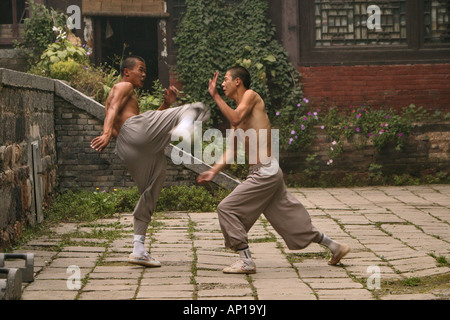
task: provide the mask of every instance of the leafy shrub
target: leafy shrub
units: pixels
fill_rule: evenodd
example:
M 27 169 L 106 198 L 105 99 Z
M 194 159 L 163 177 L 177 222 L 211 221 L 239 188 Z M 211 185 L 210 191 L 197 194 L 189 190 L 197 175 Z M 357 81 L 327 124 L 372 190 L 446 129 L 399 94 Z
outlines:
M 63 220 L 78 221 L 91 221 L 100 218 L 109 217 L 117 213 L 133 211 L 140 196 L 136 187 L 128 188 L 115 189 L 109 192 L 97 190 L 93 191 L 82 190 L 76 191 L 69 190 L 62 193 L 57 196 L 45 214 L 48 221 L 59 221 Z M 230 192 L 220 189 L 212 193 L 203 187 L 193 186 L 174 186 L 169 188 L 164 188 L 161 193 L 157 203 L 157 211 L 179 211 L 206 212 L 215 211 L 221 200 L 227 196 Z
M 71 59 L 65 61 L 60 61 L 50 65 L 49 72 L 49 76 L 52 78 L 67 81 L 71 81 L 75 78 L 79 77 L 81 72 L 82 73 L 84 69 L 85 71 L 85 67 L 79 63 Z
M 182 211 L 205 212 L 216 211 L 217 206 L 220 202 L 228 193 L 224 191 L 219 191 L 212 195 L 208 190 L 203 187 L 175 186 L 163 189 L 157 203 L 157 211 Z
M 279 128 L 280 140 L 280 149 L 285 150 L 295 150 L 299 152 L 305 150 L 310 146 L 314 136 L 314 126 L 319 123 L 320 108 L 303 114 L 303 111 L 307 106 L 309 102 L 305 97 L 293 106 L 289 105 L 275 112 L 274 120 L 272 121 L 274 128 Z
M 80 64 L 88 64 L 88 56 L 86 51 L 81 47 L 76 46 L 64 39 L 61 39 L 56 42 L 48 46 L 41 56 L 41 61 L 39 62 L 44 70 L 49 71 L 50 67 L 55 63 L 67 61 L 71 60 Z
M 139 104 L 140 112 L 144 112 L 150 110 L 155 110 L 160 107 L 164 100 L 164 89 L 161 84 L 159 80 L 155 80 L 153 84 L 153 92 L 152 94 L 147 91 L 141 90 L 137 91 L 137 97 Z
M 36 3 L 32 0 L 27 1 L 28 9 L 30 13 L 30 18 L 24 19 L 24 30 L 22 43 L 16 42 L 15 47 L 22 50 L 27 56 L 30 65 L 37 62 L 41 56 L 42 52 L 51 44 L 55 41 L 57 36 L 53 30 L 53 27 L 61 28 L 62 30 L 67 31 L 66 20 L 67 22 L 67 16 L 61 12 L 45 6 L 45 5 Z

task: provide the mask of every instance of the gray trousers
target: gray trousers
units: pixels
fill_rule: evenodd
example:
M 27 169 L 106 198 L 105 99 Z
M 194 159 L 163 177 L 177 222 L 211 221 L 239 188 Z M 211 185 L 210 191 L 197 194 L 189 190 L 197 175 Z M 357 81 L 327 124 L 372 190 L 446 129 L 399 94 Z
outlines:
M 318 243 L 323 235 L 312 224 L 309 214 L 305 208 L 286 188 L 283 178 L 283 174 L 275 159 L 271 163 L 264 165 L 257 165 L 250 168 L 250 173 L 245 181 L 236 187 L 231 194 L 224 199 L 218 206 L 219 223 L 225 239 L 225 246 L 234 250 L 245 249 L 248 245 L 248 232 L 262 213 L 274 228 L 284 240 L 289 249 L 294 250 L 303 249 L 312 242 Z
M 164 151 L 171 141 L 171 131 L 176 127 L 187 112 L 195 111 L 196 116 L 196 121 L 205 121 L 209 119 L 209 109 L 201 103 L 195 103 L 172 108 L 161 111 L 149 111 L 132 117 L 126 120 L 119 133 L 116 143 L 116 153 L 127 166 L 129 172 L 137 186 L 140 196 L 133 213 L 134 217 L 134 235 L 145 235 L 152 216 L 156 208 L 157 200 L 163 187 L 166 175 L 166 159 Z

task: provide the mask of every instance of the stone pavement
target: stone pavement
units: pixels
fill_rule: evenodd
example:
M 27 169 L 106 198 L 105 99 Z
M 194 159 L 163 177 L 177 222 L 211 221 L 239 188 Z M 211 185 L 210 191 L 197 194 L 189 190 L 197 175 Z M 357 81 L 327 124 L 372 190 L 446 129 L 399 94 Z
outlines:
M 309 210 L 314 225 L 332 238 L 349 244 L 352 250 L 340 266 L 327 266 L 328 251 L 314 243 L 302 251 L 290 251 L 280 237 L 262 216 L 249 233 L 251 251 L 258 269 L 255 275 L 225 275 L 220 270 L 237 259 L 237 254 L 225 249 L 216 213 L 189 213 L 179 212 L 157 213 L 152 223 L 146 245 L 153 256 L 162 262 L 162 268 L 145 268 L 127 264 L 126 260 L 132 248 L 132 217 L 129 212 L 110 219 L 104 219 L 89 223 L 65 223 L 54 227 L 48 234 L 33 240 L 14 252 L 26 252 L 35 254 L 35 282 L 23 285 L 22 300 L 76 299 L 81 300 L 151 299 L 214 300 L 258 300 L 423 299 L 450 299 L 450 293 L 450 189 L 450 185 L 391 187 L 289 189 Z

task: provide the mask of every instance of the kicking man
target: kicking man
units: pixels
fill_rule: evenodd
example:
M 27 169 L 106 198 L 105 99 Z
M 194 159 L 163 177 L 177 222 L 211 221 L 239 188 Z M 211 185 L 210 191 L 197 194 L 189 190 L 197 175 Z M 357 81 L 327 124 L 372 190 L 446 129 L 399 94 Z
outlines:
M 217 90 L 218 71 L 209 84 L 209 91 L 223 114 L 230 122 L 232 129 L 236 130 L 235 136 L 244 144 L 246 154 L 249 158 L 249 174 L 246 180 L 235 188 L 232 193 L 221 202 L 218 207 L 219 222 L 225 239 L 225 246 L 239 252 L 240 259 L 232 265 L 223 269 L 223 273 L 256 273 L 256 267 L 249 250 L 247 233 L 262 213 L 285 241 L 289 249 L 294 250 L 303 249 L 313 242 L 326 246 L 332 252 L 332 258 L 328 263 L 335 266 L 350 250 L 348 246 L 334 241 L 316 229 L 312 224 L 309 214 L 302 204 L 291 194 L 287 191 L 283 178 L 283 174 L 275 157 L 271 156 L 271 125 L 262 98 L 254 91 L 249 89 L 251 82 L 250 74 L 245 68 L 238 66 L 230 69 L 226 74 L 222 85 L 225 95 L 236 102 L 236 109 L 231 108 L 220 96 Z M 231 162 L 234 153 L 233 149 L 227 149 L 222 160 L 217 162 L 211 169 L 199 175 L 197 179 L 198 183 L 205 183 L 210 181 Z M 245 133 L 249 130 L 256 130 L 257 143 L 251 143 L 237 131 Z
M 134 92 L 135 88 L 142 88 L 146 77 L 146 65 L 143 58 L 136 56 L 131 56 L 124 59 L 121 66 L 122 80 L 112 88 L 105 105 L 105 116 L 103 134 L 93 139 L 90 147 L 100 152 L 104 150 L 113 136 L 116 141 L 116 152 L 121 160 L 125 163 L 141 195 L 133 212 L 134 220 L 134 248 L 128 259 L 129 263 L 152 267 L 157 267 L 161 266 L 160 262 L 152 258 L 144 248 L 146 232 L 166 177 L 166 158 L 164 152 L 165 147 L 170 143 L 172 134 L 176 132 L 180 137 L 186 132 L 190 135 L 193 131 L 194 121 L 206 121 L 209 117 L 209 109 L 200 103 L 189 104 L 178 107 L 170 108 L 176 99 L 178 92 L 174 86 L 170 86 L 164 93 L 164 101 L 157 111 L 151 110 L 140 114 L 137 99 Z

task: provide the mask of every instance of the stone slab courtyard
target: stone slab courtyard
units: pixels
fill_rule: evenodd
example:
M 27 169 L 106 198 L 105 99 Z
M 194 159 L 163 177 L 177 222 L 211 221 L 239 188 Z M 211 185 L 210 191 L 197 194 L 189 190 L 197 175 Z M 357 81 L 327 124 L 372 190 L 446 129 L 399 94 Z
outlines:
M 322 247 L 314 243 L 302 251 L 291 251 L 262 215 L 249 234 L 251 252 L 257 265 L 257 273 L 252 275 L 226 275 L 221 272 L 222 268 L 234 262 L 238 256 L 225 248 L 216 213 L 169 212 L 156 214 L 150 228 L 146 244 L 152 255 L 162 263 L 162 268 L 145 268 L 127 264 L 126 260 L 132 249 L 133 220 L 131 213 L 123 213 L 111 218 L 88 223 L 60 223 L 45 235 L 31 240 L 15 252 L 35 253 L 34 283 L 23 283 L 22 300 L 116 300 L 120 299 L 183 300 L 365 300 L 433 300 L 450 298 L 450 185 L 430 185 L 429 186 L 289 189 L 309 210 L 314 225 L 332 238 L 350 245 L 351 251 L 339 266 L 328 266 L 329 253 Z M 7 262 L 13 266 L 20 261 Z

